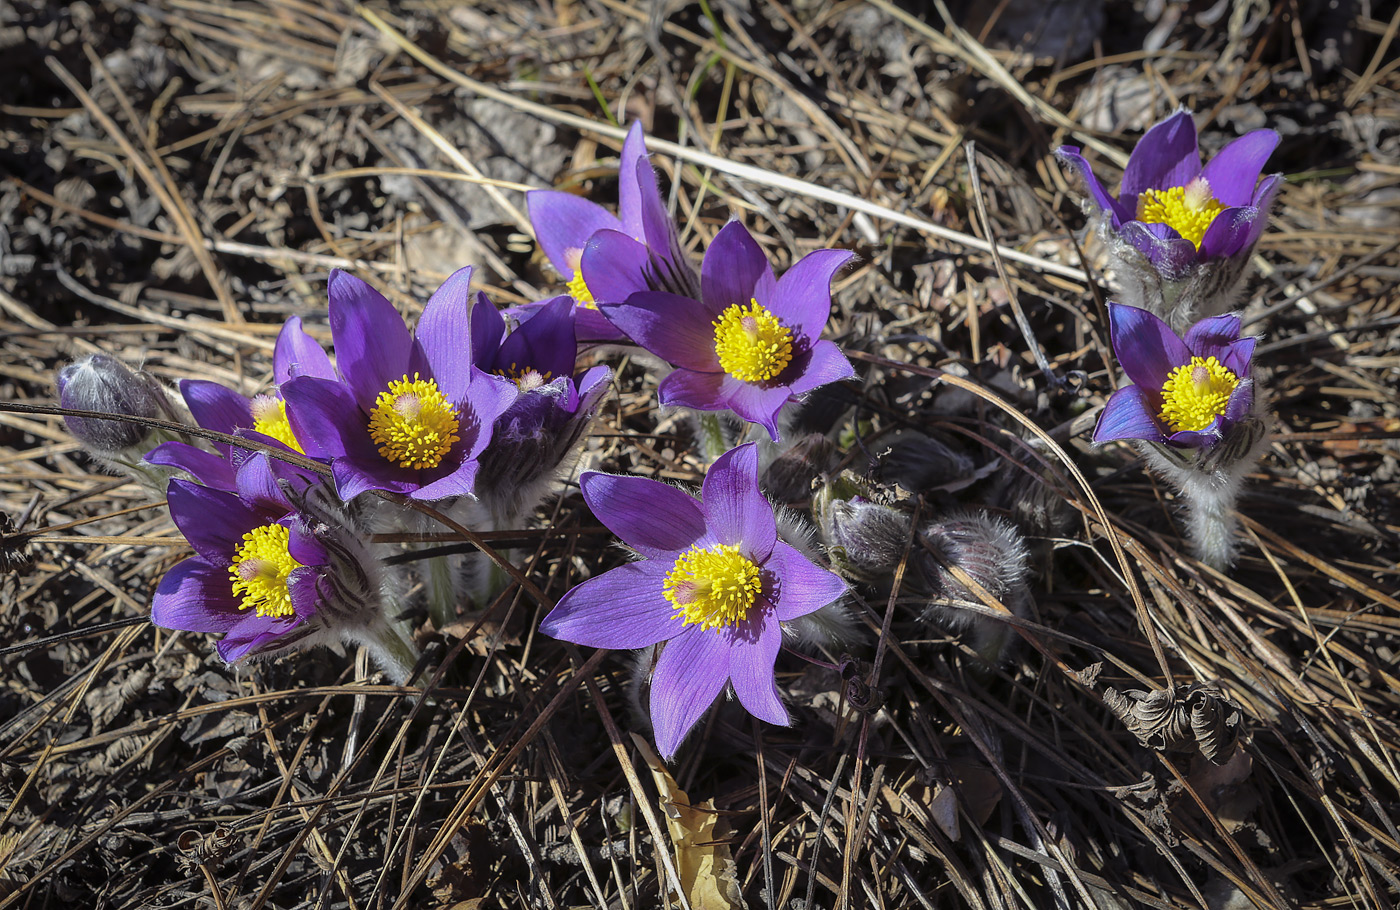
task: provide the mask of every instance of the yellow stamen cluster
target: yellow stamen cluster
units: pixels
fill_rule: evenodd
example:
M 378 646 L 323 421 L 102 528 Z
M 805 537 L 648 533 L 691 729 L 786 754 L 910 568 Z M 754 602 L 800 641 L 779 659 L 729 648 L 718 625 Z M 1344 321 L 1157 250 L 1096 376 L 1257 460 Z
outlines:
M 1136 220 L 1146 223 L 1160 223 L 1172 228 L 1183 238 L 1190 240 L 1198 250 L 1204 236 L 1216 217 L 1226 206 L 1213 197 L 1207 180 L 1198 177 L 1185 187 L 1174 187 L 1164 190 L 1145 190 L 1138 198 Z
M 581 271 L 577 270 L 567 284 L 568 290 L 579 306 L 589 309 L 598 309 L 595 300 L 582 275 Z
M 793 357 L 792 331 L 755 300 L 751 300 L 749 305 L 735 304 L 726 309 L 717 321 L 713 321 L 715 350 L 722 369 L 734 378 L 747 382 L 760 382 L 773 379 L 783 372 Z
M 745 619 L 755 600 L 763 592 L 760 568 L 740 553 L 738 545 L 716 545 L 708 548 L 692 547 L 679 556 L 663 584 L 664 597 L 678 608 L 672 619 L 683 619 L 683 626 L 695 623 L 708 630 L 734 625 Z
M 274 395 L 257 395 L 251 402 L 251 409 L 254 420 L 253 430 L 278 440 L 297 452 L 305 454 L 304 450 L 297 439 L 287 416 L 285 401 Z
M 1213 356 L 1208 358 L 1193 357 L 1189 363 L 1175 369 L 1170 373 L 1161 390 L 1163 404 L 1159 417 L 1174 432 L 1204 430 L 1224 413 L 1230 396 L 1239 384 L 1240 379 Z
M 411 381 L 406 374 L 402 380 L 390 381 L 387 391 L 380 393 L 370 414 L 369 427 L 372 440 L 380 445 L 379 454 L 403 468 L 424 469 L 437 467 L 459 440 L 459 415 L 439 390 L 435 380 L 422 380 L 416 372 Z
M 519 367 L 514 361 L 507 369 L 494 371 L 499 375 L 514 381 L 521 392 L 529 392 L 549 383 L 553 377 L 552 371 L 540 371 L 531 367 Z
M 303 566 L 289 554 L 289 529 L 276 523 L 255 528 L 242 536 L 243 542 L 235 552 L 229 571 L 233 595 L 240 599 L 239 610 L 254 609 L 259 616 L 289 616 L 294 612 L 287 582 L 289 574 Z

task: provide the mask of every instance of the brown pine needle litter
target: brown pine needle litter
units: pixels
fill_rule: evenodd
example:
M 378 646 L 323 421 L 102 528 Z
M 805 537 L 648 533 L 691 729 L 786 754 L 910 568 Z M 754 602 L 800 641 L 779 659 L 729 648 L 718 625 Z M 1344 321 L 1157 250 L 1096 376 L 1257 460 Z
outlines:
M 14 0 L 0 8 L 0 488 L 0 907 L 431 908 L 715 908 L 1394 908 L 1400 899 L 1400 18 L 1367 1 L 1216 4 L 722 0 L 694 4 L 575 0 L 367 3 L 332 0 Z M 229 667 L 207 638 L 146 623 L 155 584 L 185 552 L 164 506 L 89 462 L 56 415 L 3 405 L 54 405 L 56 368 L 100 350 L 163 379 L 210 378 L 250 395 L 268 387 L 276 328 L 291 314 L 325 342 L 328 270 L 352 269 L 410 315 L 460 265 L 502 306 L 561 292 L 530 234 L 522 188 L 554 187 L 610 202 L 624 125 L 641 119 L 683 240 L 695 257 L 732 216 L 745 221 L 781 273 L 808 251 L 830 245 L 859 255 L 837 279 L 827 336 L 843 345 L 861 378 L 809 403 L 839 423 L 839 463 L 926 517 L 975 501 L 1028 531 L 1032 610 L 1021 618 L 971 577 L 968 608 L 1008 625 L 1018 640 L 1011 661 L 992 668 L 900 598 L 856 589 L 863 640 L 819 666 L 783 654 L 777 676 L 795 723 L 768 727 L 721 701 L 667 767 L 650 750 L 627 656 L 580 650 L 537 634 L 538 621 L 569 587 L 624 560 L 570 483 L 525 527 L 483 537 L 513 560 L 512 582 L 495 602 L 436 633 L 419 617 L 429 691 L 383 684 L 362 654 L 324 651 Z M 1276 435 L 1239 499 L 1240 558 L 1223 574 L 1191 557 L 1176 497 L 1123 445 L 1091 446 L 1093 419 L 1121 378 L 1108 342 L 1106 258 L 1076 204 L 1079 190 L 1051 150 L 1074 143 L 1112 187 L 1139 133 L 1181 104 L 1196 112 L 1206 151 L 1266 126 L 1284 137 L 1265 170 L 1288 175 L 1240 300 Z M 656 406 L 653 366 L 614 356 L 618 379 L 579 466 L 696 484 L 705 469 L 690 425 Z M 880 484 L 905 439 L 942 439 L 956 464 L 913 492 Z

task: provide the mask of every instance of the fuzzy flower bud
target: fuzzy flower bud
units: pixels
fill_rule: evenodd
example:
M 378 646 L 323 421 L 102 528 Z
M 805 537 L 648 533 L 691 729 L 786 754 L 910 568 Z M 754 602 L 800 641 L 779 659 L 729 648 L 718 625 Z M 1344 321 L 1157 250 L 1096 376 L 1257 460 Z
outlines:
M 134 371 L 117 359 L 105 354 L 93 354 L 59 369 L 57 380 L 60 406 L 67 408 L 143 418 L 164 418 L 169 416 L 168 399 L 159 384 L 147 374 Z M 151 434 L 149 427 L 134 422 L 92 418 L 64 417 L 69 433 L 95 454 L 110 457 L 118 456 L 146 441 Z
M 1029 562 L 1025 541 L 1009 522 L 980 512 L 965 512 L 928 524 L 920 532 L 920 542 L 930 559 L 920 561 L 926 579 L 934 593 L 921 618 L 959 635 L 981 658 L 994 665 L 1002 662 L 1014 637 L 1008 624 L 967 607 L 997 608 L 987 600 L 994 599 L 1016 617 L 1025 617 L 1030 613 Z
M 837 571 L 854 581 L 877 584 L 894 572 L 909 545 L 910 517 L 898 510 L 862 497 L 855 477 L 848 472 L 824 486 L 812 498 L 812 508 L 821 538 Z

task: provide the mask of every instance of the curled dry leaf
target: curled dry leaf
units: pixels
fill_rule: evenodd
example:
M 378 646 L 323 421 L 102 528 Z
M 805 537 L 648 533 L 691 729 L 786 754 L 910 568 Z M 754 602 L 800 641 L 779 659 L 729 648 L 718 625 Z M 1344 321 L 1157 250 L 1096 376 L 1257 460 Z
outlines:
M 1156 689 L 1150 692 L 1134 689 L 1120 692 L 1110 687 L 1104 693 L 1105 703 L 1143 745 L 1161 750 L 1200 751 L 1203 757 L 1217 765 L 1227 761 L 1233 753 L 1238 740 L 1243 715 L 1241 709 L 1226 697 L 1217 686 L 1209 684 L 1193 684 L 1183 688 Z

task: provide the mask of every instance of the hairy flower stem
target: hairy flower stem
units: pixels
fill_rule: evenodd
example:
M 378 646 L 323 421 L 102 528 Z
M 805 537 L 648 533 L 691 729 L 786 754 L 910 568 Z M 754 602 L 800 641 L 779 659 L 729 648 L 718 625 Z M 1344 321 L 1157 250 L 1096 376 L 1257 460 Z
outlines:
M 423 567 L 425 592 L 429 613 L 435 627 L 441 629 L 456 621 L 457 588 L 455 576 L 459 557 L 453 556 L 434 556 L 425 561 L 426 565 Z
M 698 417 L 701 448 L 706 461 L 712 463 L 731 448 L 731 442 L 723 424 L 720 414 L 716 412 L 701 412 Z
M 384 621 L 354 635 L 355 640 L 366 647 L 377 664 L 394 684 L 402 685 L 411 677 L 420 657 L 418 648 L 394 624 Z

